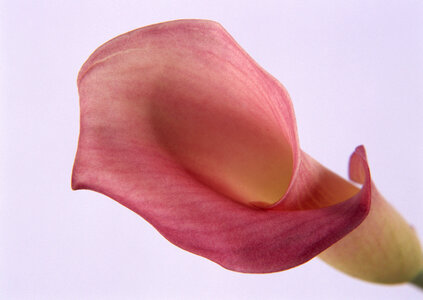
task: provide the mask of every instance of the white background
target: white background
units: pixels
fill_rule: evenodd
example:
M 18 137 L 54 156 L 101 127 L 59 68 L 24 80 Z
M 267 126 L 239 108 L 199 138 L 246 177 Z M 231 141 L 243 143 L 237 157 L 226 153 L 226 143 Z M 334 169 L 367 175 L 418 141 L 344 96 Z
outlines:
M 342 274 L 317 259 L 292 270 L 268 275 L 246 275 L 228 271 L 205 259 L 181 250 L 169 243 L 141 218 L 105 196 L 89 191 L 72 192 L 70 188 L 71 169 L 77 144 L 79 115 L 76 79 L 80 66 L 99 45 L 121 33 L 153 23 L 181 18 L 204 18 L 218 20 L 256 61 L 283 83 L 291 94 L 296 112 L 301 144 L 304 150 L 341 175 L 346 175 L 348 157 L 357 145 L 364 144 L 367 148 L 373 179 L 384 195 L 416 228 L 423 241 L 423 175 L 423 107 L 423 6 L 421 1 L 144 1 L 5 1 L 0 4 L 1 155 L 0 160 L 0 299 L 418 299 L 423 293 L 410 285 L 388 286 L 367 283 Z

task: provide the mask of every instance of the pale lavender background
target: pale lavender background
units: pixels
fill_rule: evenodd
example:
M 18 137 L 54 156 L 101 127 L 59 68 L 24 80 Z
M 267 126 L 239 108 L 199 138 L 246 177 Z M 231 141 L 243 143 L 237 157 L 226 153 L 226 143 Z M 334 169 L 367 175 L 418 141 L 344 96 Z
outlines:
M 1 115 L 0 290 L 0 299 L 416 299 L 423 294 L 409 285 L 390 287 L 363 282 L 340 273 L 316 259 L 293 270 L 269 275 L 246 275 L 230 272 L 207 260 L 184 251 L 170 244 L 140 217 L 102 195 L 88 191 L 71 192 L 70 175 L 77 142 L 79 117 L 76 78 L 80 66 L 96 47 L 117 35 L 144 25 L 179 18 L 207 18 L 219 21 L 258 62 L 286 86 L 294 102 L 302 147 L 327 166 L 345 176 L 348 155 L 360 144 L 366 144 L 374 180 L 387 199 L 416 227 L 423 241 L 422 133 L 423 29 L 423 1 L 319 1 L 259 1 L 200 1 L 26 1 L 4 1 L 0 3 L 1 36 L 0 77 Z

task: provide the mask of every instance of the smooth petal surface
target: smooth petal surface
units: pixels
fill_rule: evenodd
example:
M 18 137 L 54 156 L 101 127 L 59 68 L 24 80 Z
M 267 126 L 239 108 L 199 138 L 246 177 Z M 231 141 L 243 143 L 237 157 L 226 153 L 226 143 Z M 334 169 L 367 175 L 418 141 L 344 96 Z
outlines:
M 352 154 L 350 166 L 352 173 L 362 173 L 365 179 L 361 191 L 326 169 L 300 150 L 292 105 L 284 88 L 272 77 L 264 71 L 245 53 L 219 24 L 210 21 L 188 20 L 170 22 L 147 27 L 119 36 L 97 49 L 81 69 L 78 80 L 81 111 L 81 130 L 72 181 L 73 189 L 90 189 L 107 195 L 140 215 L 153 225 L 162 235 L 177 246 L 212 260 L 231 270 L 254 273 L 275 272 L 293 267 L 309 260 L 349 233 L 363 221 L 369 211 L 372 189 L 364 148 L 360 147 Z
M 322 253 L 319 257 L 332 266 L 352 276 L 369 281 L 381 283 L 397 283 L 408 282 L 414 279 L 423 268 L 423 259 L 422 250 L 414 228 L 409 225 L 404 219 L 385 199 L 373 185 L 372 190 L 372 203 L 370 212 L 368 216 L 358 228 L 341 240 Z
M 341 271 L 355 277 L 368 281 L 388 284 L 409 282 L 416 278 L 423 269 L 423 252 L 414 228 L 390 205 L 372 183 L 371 208 L 368 217 L 352 232 L 319 255 L 322 260 Z M 360 184 L 364 184 L 366 180 L 366 174 L 351 165 L 355 163 L 353 158 L 350 162 L 349 175 L 350 179 Z M 421 282 L 417 284 L 421 286 Z

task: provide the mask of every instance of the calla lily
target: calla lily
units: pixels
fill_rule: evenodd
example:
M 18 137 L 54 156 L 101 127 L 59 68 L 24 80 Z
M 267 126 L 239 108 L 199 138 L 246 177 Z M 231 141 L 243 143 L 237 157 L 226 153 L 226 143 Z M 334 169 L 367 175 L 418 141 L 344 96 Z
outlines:
M 405 221 L 389 206 L 372 184 L 364 146 L 357 147 L 351 156 L 349 164 L 350 180 L 361 184 L 361 188 L 328 170 L 300 149 L 292 104 L 288 94 L 282 85 L 253 61 L 220 25 L 212 21 L 194 20 L 180 20 L 149 26 L 121 35 L 98 48 L 81 67 L 78 79 L 81 113 L 79 142 L 72 177 L 72 189 L 88 189 L 105 194 L 138 214 L 153 225 L 170 242 L 186 250 L 207 258 L 230 270 L 252 273 L 276 272 L 302 264 L 324 251 L 323 259 L 343 271 L 363 279 L 381 282 L 399 282 L 412 280 L 423 266 L 419 242 Z M 394 267 L 386 272 L 386 257 Z M 398 263 L 398 254 L 404 255 Z

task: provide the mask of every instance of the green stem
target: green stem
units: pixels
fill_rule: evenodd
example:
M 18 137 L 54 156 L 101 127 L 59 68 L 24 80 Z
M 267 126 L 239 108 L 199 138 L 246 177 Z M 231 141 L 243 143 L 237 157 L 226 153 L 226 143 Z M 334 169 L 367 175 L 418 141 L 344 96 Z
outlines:
M 411 281 L 409 282 L 411 283 L 417 287 L 423 290 L 423 270 L 421 270 L 415 278 Z

